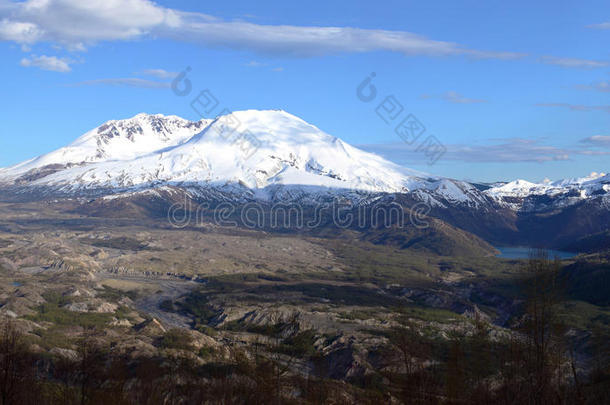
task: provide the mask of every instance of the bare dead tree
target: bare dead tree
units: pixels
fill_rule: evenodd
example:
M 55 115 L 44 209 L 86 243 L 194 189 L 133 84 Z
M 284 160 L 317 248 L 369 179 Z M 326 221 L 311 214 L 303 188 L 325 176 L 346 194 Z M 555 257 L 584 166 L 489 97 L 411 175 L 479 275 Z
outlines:
M 561 266 L 558 259 L 551 260 L 545 250 L 532 253 L 525 267 L 525 295 L 526 301 L 524 321 L 521 330 L 524 337 L 525 363 L 530 399 L 534 404 L 541 404 L 559 400 L 560 393 L 558 389 L 563 382 L 562 365 L 565 360 L 565 344 L 564 337 L 565 331 L 560 318 L 560 305 L 562 297 L 562 285 L 560 275 Z
M 28 362 L 29 354 L 22 335 L 18 330 L 13 320 L 7 318 L 2 321 L 0 333 L 0 400 L 3 405 L 17 403 L 22 395 L 26 391 L 25 386 L 27 382 L 32 380 L 32 368 Z

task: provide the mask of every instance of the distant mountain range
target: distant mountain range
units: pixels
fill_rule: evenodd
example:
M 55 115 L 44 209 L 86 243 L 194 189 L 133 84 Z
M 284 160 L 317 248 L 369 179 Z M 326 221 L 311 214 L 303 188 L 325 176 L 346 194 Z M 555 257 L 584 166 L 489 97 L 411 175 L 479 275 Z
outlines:
M 423 202 L 429 209 L 429 215 L 452 226 L 471 233 L 493 244 L 534 246 L 586 250 L 588 237 L 601 249 L 609 248 L 608 231 L 610 220 L 610 175 L 602 174 L 586 177 L 539 184 L 518 180 L 507 183 L 475 184 L 427 174 L 401 167 L 378 156 L 355 148 L 295 116 L 283 111 L 263 111 L 250 110 L 237 112 L 211 120 L 190 121 L 174 116 L 140 114 L 130 119 L 110 121 L 88 132 L 66 147 L 8 168 L 0 169 L 0 184 L 4 201 L 68 198 L 83 198 L 83 210 L 100 215 L 117 214 L 112 205 L 130 203 L 146 206 L 151 198 L 172 203 L 179 189 L 195 200 L 209 199 L 242 203 L 257 201 L 268 204 L 279 201 L 311 205 L 334 198 L 347 199 L 355 206 L 390 198 L 407 209 Z

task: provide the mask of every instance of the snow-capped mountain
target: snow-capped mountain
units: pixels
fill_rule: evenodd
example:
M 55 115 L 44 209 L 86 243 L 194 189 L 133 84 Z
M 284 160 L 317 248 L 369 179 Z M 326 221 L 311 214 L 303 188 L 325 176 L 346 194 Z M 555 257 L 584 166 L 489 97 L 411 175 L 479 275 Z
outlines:
M 193 122 L 174 116 L 139 114 L 130 119 L 109 121 L 100 126 L 86 133 L 67 146 L 49 153 L 5 169 L 0 169 L 0 181 L 6 182 L 23 180 L 27 180 L 27 174 L 33 175 L 38 173 L 37 178 L 42 180 L 42 174 L 58 171 L 77 166 L 85 166 L 92 163 L 108 161 L 125 161 L 185 142 L 193 136 L 203 130 L 211 121 L 207 120 Z
M 315 196 L 349 192 L 407 194 L 434 207 L 443 208 L 460 205 L 472 208 L 488 208 L 495 204 L 517 211 L 546 209 L 555 206 L 567 206 L 589 198 L 608 195 L 610 191 L 610 176 L 603 174 L 583 178 L 536 184 L 521 180 L 496 185 L 484 191 L 469 183 L 426 174 L 399 166 L 376 155 L 356 148 L 285 111 L 275 110 L 263 111 L 249 110 L 236 112 L 211 120 L 191 121 L 175 116 L 139 114 L 129 119 L 109 121 L 83 135 L 67 146 L 9 168 L 0 169 L 0 184 L 26 189 L 40 189 L 57 193 L 74 194 L 93 192 L 119 196 L 167 185 L 193 189 L 221 189 L 259 199 L 286 198 L 308 194 Z
M 602 203 L 610 205 L 610 175 L 603 173 L 593 173 L 588 177 L 566 179 L 553 182 L 533 183 L 523 180 L 518 180 L 495 186 L 485 191 L 486 195 L 516 210 L 537 211 L 553 208 L 567 207 L 586 200 L 599 199 Z
M 104 193 L 134 191 L 166 185 L 206 188 L 243 188 L 258 198 L 269 198 L 269 191 L 277 195 L 278 187 L 305 190 L 313 193 L 347 191 L 361 191 L 373 193 L 406 193 L 414 191 L 435 205 L 445 200 L 473 204 L 478 204 L 481 196 L 476 189 L 467 183 L 436 177 L 401 167 L 378 156 L 355 148 L 295 116 L 283 111 L 260 111 L 251 110 L 236 112 L 213 120 L 192 122 L 174 116 L 150 115 L 141 114 L 126 120 L 110 121 L 87 133 L 68 146 L 37 158 L 0 171 L 0 183 L 45 189 L 66 193 L 78 193 L 104 189 Z

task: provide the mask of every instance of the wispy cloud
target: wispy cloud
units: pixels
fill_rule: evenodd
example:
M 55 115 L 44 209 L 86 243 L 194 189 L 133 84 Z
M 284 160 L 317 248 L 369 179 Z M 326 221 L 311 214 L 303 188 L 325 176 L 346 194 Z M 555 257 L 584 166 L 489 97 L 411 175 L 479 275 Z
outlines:
M 601 29 L 605 30 L 610 29 L 610 22 L 602 22 L 604 23 L 594 24 L 588 25 L 587 28 L 600 29 Z
M 178 74 L 177 72 L 165 71 L 167 70 L 161 69 L 146 69 L 141 72 L 141 74 L 148 76 L 155 77 L 161 79 L 171 79 L 175 78 Z
M 270 65 L 267 63 L 261 62 L 254 60 L 252 60 L 245 64 L 245 66 L 255 68 L 267 67 Z M 283 72 L 284 68 L 280 66 L 281 67 L 275 67 L 271 68 L 271 71 L 276 72 Z
M 610 62 L 606 61 L 602 61 L 585 59 L 573 58 L 569 58 L 549 56 L 545 56 L 540 58 L 540 62 L 551 65 L 555 65 L 568 68 L 586 68 L 584 69 L 598 68 L 610 66 Z
M 137 78 L 108 78 L 106 79 L 98 79 L 79 82 L 69 85 L 74 87 L 83 86 L 94 86 L 99 85 L 118 86 L 127 87 L 150 88 L 169 88 L 171 83 L 165 82 L 160 82 Z
M 108 0 L 104 1 L 60 0 L 36 0 L 18 1 L 0 0 L 0 40 L 29 44 L 43 41 L 56 43 L 73 48 L 87 46 L 103 41 L 126 40 L 151 36 L 195 43 L 210 47 L 223 47 L 265 54 L 304 57 L 342 53 L 358 53 L 376 51 L 387 51 L 410 55 L 445 56 L 466 56 L 475 58 L 514 59 L 524 57 L 523 53 L 472 49 L 453 42 L 432 39 L 409 32 L 341 27 L 300 26 L 284 25 L 264 25 L 241 21 L 226 21 L 206 14 L 182 11 L 163 7 L 149 0 Z
M 580 85 L 574 86 L 578 89 L 589 90 L 594 90 L 602 92 L 610 92 L 610 82 L 606 81 L 598 81 L 600 82 L 595 82 L 589 85 Z
M 38 56 L 34 55 L 29 56 L 31 57 L 21 59 L 20 65 L 26 67 L 36 67 L 44 70 L 65 73 L 71 71 L 70 62 L 68 59 L 62 58 L 58 58 L 54 56 L 50 56 L 42 55 Z
M 476 145 L 454 144 L 445 145 L 448 151 L 443 156 L 443 160 L 458 161 L 472 163 L 512 163 L 535 162 L 541 163 L 571 160 L 574 155 L 610 155 L 610 152 L 597 150 L 585 149 L 576 146 L 568 148 L 554 146 L 546 144 L 539 140 L 525 139 L 519 137 L 493 140 L 489 143 Z M 397 163 L 404 164 L 424 163 L 425 157 L 420 152 L 413 150 L 412 146 L 400 143 L 358 145 L 363 149 L 380 155 Z
M 469 162 L 473 163 L 506 162 L 541 162 L 570 160 L 569 151 L 564 149 L 542 144 L 538 141 L 519 138 L 502 139 L 499 143 L 480 145 L 472 145 L 458 144 L 446 145 L 447 151 L 442 158 L 446 160 Z M 424 159 L 416 155 L 422 155 L 408 145 L 399 143 L 371 145 L 360 145 L 364 149 L 379 154 L 393 161 L 407 163 L 409 159 Z
M 593 106 L 565 103 L 539 103 L 535 106 L 547 107 L 551 107 L 564 108 L 568 109 L 572 111 L 580 111 L 584 112 L 599 111 L 610 113 L 610 105 Z
M 590 156 L 608 156 L 610 155 L 610 151 L 590 150 L 581 150 L 583 151 L 578 151 L 578 154 Z
M 425 94 L 419 97 L 423 99 L 428 99 L 439 98 L 451 103 L 460 104 L 486 103 L 488 101 L 483 99 L 478 99 L 468 98 L 454 91 L 448 91 L 440 95 L 435 95 Z
M 585 144 L 602 147 L 610 147 L 610 135 L 595 135 L 582 139 L 580 142 Z

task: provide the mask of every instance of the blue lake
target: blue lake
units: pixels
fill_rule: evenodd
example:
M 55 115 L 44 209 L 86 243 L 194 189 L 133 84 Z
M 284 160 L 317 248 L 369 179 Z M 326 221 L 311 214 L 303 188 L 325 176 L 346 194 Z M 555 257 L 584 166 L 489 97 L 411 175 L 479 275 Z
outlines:
M 495 248 L 501 252 L 497 257 L 511 259 L 528 259 L 533 249 L 528 247 L 497 247 Z M 561 259 L 565 259 L 573 257 L 577 255 L 577 253 L 571 252 L 562 251 L 554 250 L 546 250 L 546 251 L 551 259 L 558 257 Z

